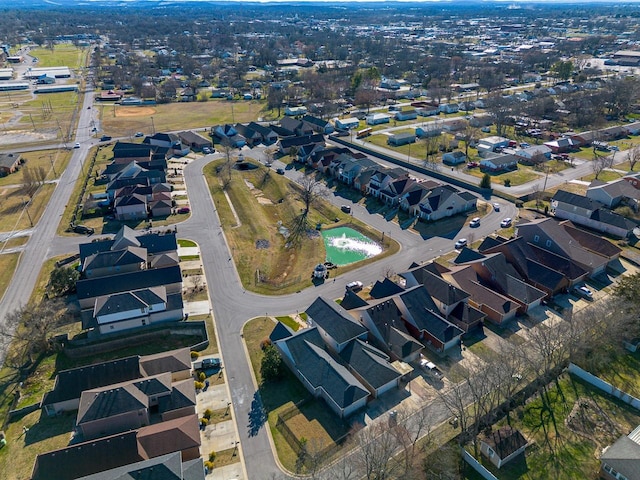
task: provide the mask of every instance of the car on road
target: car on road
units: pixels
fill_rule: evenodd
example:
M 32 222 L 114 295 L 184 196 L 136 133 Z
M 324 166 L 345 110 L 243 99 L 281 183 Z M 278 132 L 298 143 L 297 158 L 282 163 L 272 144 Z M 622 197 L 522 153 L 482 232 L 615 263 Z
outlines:
M 190 213 L 190 208 L 188 207 L 180 207 L 182 208 L 178 208 L 177 211 L 178 214 L 185 214 Z
M 346 287 L 347 290 L 357 291 L 362 289 L 363 287 L 363 283 L 360 281 L 352 281 L 347 284 Z
M 500 210 L 500 204 L 498 203 L 493 203 L 493 207 L 496 212 L 499 212 Z
M 342 212 L 347 213 L 351 213 L 351 206 L 347 205 L 342 205 L 341 208 Z
M 77 142 L 75 143 L 73 148 L 76 149 L 80 148 L 80 143 Z
M 478 167 L 480 165 L 476 162 L 471 162 L 467 163 L 467 168 L 469 168 L 469 169 Z
M 280 168 L 279 168 L 276 170 L 277 174 L 284 175 L 285 173 L 284 169 Z
M 481 221 L 480 217 L 474 217 L 470 222 L 469 226 L 473 228 L 479 227 L 480 225 L 480 221 Z
M 88 227 L 84 225 L 73 225 L 72 228 L 73 232 L 76 233 L 88 235 L 91 235 L 95 233 L 95 231 L 92 227 Z
M 137 137 L 143 137 L 144 135 L 144 133 L 142 132 L 136 132 L 134 136 Z
M 107 135 L 103 135 L 100 140 L 103 141 L 109 141 L 113 138 L 112 137 Z
M 206 146 L 202 148 L 202 152 L 205 154 L 210 154 L 214 153 L 214 150 L 210 147 Z
M 511 226 L 512 224 L 512 218 L 508 217 L 504 219 L 503 219 L 500 224 L 500 227 L 505 228 L 507 228 Z
M 467 239 L 465 238 L 461 238 L 456 241 L 454 246 L 456 249 L 460 249 L 466 246 L 467 244 Z
M 589 300 L 593 300 L 593 294 L 591 290 L 587 287 L 583 285 L 584 286 L 576 287 L 573 292 L 577 295 Z

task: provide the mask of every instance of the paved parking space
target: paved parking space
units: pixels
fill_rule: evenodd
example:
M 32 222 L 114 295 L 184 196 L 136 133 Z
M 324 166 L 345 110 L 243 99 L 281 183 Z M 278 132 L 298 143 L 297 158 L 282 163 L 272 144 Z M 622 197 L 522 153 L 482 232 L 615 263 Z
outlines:
M 235 428 L 235 423 L 231 420 L 209 425 L 201 432 L 201 440 L 202 442 L 201 451 L 205 457 L 212 451 L 216 451 L 226 450 L 235 446 L 235 443 L 238 439 Z
M 244 477 L 242 468 L 241 463 L 235 463 L 235 464 L 224 466 L 225 467 L 216 468 L 206 476 L 206 480 L 222 480 L 243 479 Z
M 225 383 L 221 385 L 212 386 L 205 391 L 203 391 L 197 394 L 197 402 L 196 411 L 201 417 L 206 409 L 215 410 L 226 409 L 230 400 Z
M 183 312 L 191 316 L 196 315 L 204 315 L 210 313 L 210 305 L 208 300 L 202 300 L 204 301 L 186 302 L 184 304 Z

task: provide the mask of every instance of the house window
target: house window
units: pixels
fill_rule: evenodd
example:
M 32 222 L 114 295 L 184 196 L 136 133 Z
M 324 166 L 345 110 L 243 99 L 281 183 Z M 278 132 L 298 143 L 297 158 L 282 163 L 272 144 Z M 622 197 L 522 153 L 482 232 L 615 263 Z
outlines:
M 536 242 L 536 244 L 539 240 L 539 235 L 534 235 L 534 242 Z
M 547 240 L 546 243 L 545 243 L 547 247 L 550 247 L 551 245 L 551 240 Z
M 490 447 L 486 448 L 488 449 L 488 454 L 490 458 L 493 458 L 495 454 L 494 450 Z

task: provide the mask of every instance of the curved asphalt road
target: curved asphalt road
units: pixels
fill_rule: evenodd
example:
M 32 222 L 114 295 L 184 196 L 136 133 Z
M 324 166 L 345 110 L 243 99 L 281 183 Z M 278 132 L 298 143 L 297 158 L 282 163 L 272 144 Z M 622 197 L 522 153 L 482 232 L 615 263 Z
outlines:
M 234 263 L 230 261 L 229 250 L 202 171 L 204 165 L 217 156 L 202 157 L 184 168 L 185 180 L 192 208 L 192 217 L 178 226 L 179 237 L 193 239 L 199 244 L 214 314 L 219 344 L 221 348 L 246 467 L 249 479 L 265 478 L 281 473 L 275 462 L 265 425 L 259 397 L 254 389 L 251 368 L 247 361 L 241 334 L 242 327 L 248 319 L 263 315 L 283 315 L 305 310 L 320 294 L 332 299 L 343 295 L 345 283 L 356 279 L 368 284 L 380 279 L 385 269 L 391 268 L 398 272 L 408 267 L 413 261 L 426 261 L 453 249 L 454 238 L 472 233 L 467 226 L 449 238 L 436 237 L 426 240 L 415 234 L 401 229 L 397 224 L 386 221 L 381 215 L 369 213 L 359 205 L 353 207 L 354 216 L 401 243 L 403 248 L 397 254 L 338 277 L 336 282 L 331 282 L 294 294 L 282 296 L 265 296 L 246 292 L 241 285 Z M 517 211 L 514 206 L 504 203 L 500 213 L 492 211 L 483 218 L 481 227 L 473 231 L 476 239 L 489 234 L 497 229 L 502 218 L 508 216 L 515 217 Z M 350 204 L 346 199 L 333 195 L 328 200 L 337 205 Z M 301 173 L 289 169 L 287 175 L 293 177 Z M 279 166 L 274 162 L 273 168 Z

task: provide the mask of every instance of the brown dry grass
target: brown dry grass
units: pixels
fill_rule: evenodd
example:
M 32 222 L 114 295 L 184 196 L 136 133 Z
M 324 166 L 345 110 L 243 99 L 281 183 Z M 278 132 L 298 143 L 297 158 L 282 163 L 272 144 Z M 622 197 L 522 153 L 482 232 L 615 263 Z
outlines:
M 265 117 L 264 103 L 256 101 L 243 101 L 233 102 L 212 99 L 206 102 L 174 103 L 151 106 L 132 106 L 102 105 L 95 107 L 100 109 L 100 118 L 104 131 L 113 136 L 129 136 L 138 131 L 151 132 L 153 127 L 156 131 L 170 131 L 209 128 L 214 125 L 226 123 L 252 121 L 259 117 Z
M 24 204 L 28 199 L 22 192 L 20 188 L 5 188 L 0 191 L 0 231 L 8 232 L 14 230 L 20 230 L 29 228 L 32 226 L 29 218 L 29 214 L 35 226 L 44 211 L 56 185 L 50 184 L 44 184 L 35 194 L 28 207 L 28 215 L 24 208 Z

